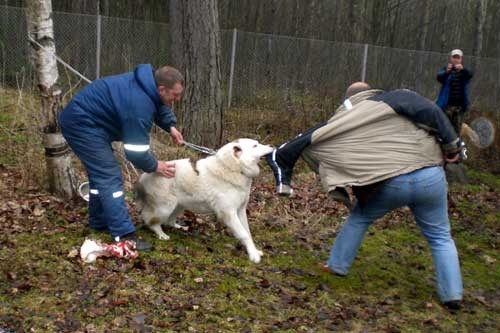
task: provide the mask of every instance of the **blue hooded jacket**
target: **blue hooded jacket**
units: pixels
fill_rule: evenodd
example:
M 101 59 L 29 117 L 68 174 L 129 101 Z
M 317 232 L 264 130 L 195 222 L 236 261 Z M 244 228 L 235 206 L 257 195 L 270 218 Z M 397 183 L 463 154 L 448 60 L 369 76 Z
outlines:
M 436 103 L 440 108 L 444 110 L 448 105 L 450 95 L 450 91 L 452 76 L 446 72 L 446 66 L 438 72 L 437 76 L 437 80 L 442 83 L 442 86 L 439 93 Z M 469 96 L 469 90 L 470 78 L 473 76 L 470 73 L 464 83 L 463 102 L 462 106 L 464 110 L 467 110 L 470 103 Z
M 154 172 L 157 167 L 157 161 L 149 152 L 149 133 L 154 122 L 165 131 L 169 132 L 171 127 L 176 125 L 176 118 L 170 108 L 162 104 L 156 85 L 152 66 L 148 64 L 141 64 L 133 72 L 107 77 L 93 82 L 80 91 L 72 100 L 61 114 L 59 119 L 62 127 L 65 122 L 77 121 L 83 117 L 90 119 L 95 126 L 104 129 L 109 137 L 109 141 L 123 141 L 126 157 L 137 167 L 146 172 Z M 85 130 L 93 130 L 89 128 Z

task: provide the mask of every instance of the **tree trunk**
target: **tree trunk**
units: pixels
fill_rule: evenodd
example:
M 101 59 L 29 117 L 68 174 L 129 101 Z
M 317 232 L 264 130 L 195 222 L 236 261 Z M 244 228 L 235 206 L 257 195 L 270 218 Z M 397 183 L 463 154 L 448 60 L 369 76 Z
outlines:
M 73 198 L 76 193 L 76 177 L 71 162 L 70 150 L 58 128 L 57 117 L 61 110 L 61 90 L 57 84 L 58 76 L 57 63 L 55 57 L 55 47 L 53 31 L 52 10 L 51 0 L 33 0 L 27 2 L 27 21 L 28 35 L 38 43 L 42 45 L 43 49 L 34 43 L 30 43 L 33 62 L 36 70 L 38 85 L 41 96 L 41 128 L 45 150 L 49 188 L 51 192 L 65 198 Z
M 428 35 L 430 20 L 430 1 L 428 0 L 423 0 L 421 3 L 422 9 L 424 13 L 423 15 L 420 15 L 420 26 L 421 28 L 420 35 L 417 41 L 416 49 L 419 50 L 425 50 L 427 45 L 426 43 Z
M 473 52 L 474 57 L 480 57 L 482 49 L 483 43 L 483 29 L 484 23 L 486 19 L 487 9 L 487 0 L 476 0 L 475 13 L 475 34 Z
M 449 26 L 448 19 L 448 12 L 449 6 L 448 8 L 447 2 L 442 3 L 444 4 L 441 10 L 440 16 L 442 19 L 440 26 L 441 31 L 440 38 L 440 52 L 443 53 L 447 53 L 449 52 L 447 42 L 447 36 L 448 38 L 447 30 Z
M 218 19 L 217 0 L 186 1 L 180 0 L 170 0 L 170 19 L 172 64 L 181 70 L 185 76 L 186 87 L 183 100 L 180 106 L 180 112 L 184 137 L 187 141 L 211 147 L 218 147 L 222 142 L 222 120 L 223 116 L 221 88 L 220 57 L 220 35 Z

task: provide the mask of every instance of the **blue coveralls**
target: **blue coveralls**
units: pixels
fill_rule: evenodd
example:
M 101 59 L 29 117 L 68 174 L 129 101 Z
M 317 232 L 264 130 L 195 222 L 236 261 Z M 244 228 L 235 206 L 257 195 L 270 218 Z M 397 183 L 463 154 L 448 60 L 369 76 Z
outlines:
M 146 172 L 154 172 L 157 167 L 157 161 L 149 152 L 149 133 L 153 122 L 168 132 L 171 127 L 176 125 L 176 119 L 171 109 L 162 104 L 154 78 L 154 70 L 150 64 L 140 65 L 132 72 L 104 78 L 93 82 L 80 91 L 71 101 L 59 116 L 59 123 L 65 138 L 72 149 L 83 163 L 87 171 L 90 185 L 89 214 L 89 224 L 91 228 L 103 231 L 107 230 L 117 242 L 123 236 L 136 230 L 129 216 L 123 193 L 121 170 L 112 150 L 111 143 L 117 141 L 123 141 L 126 158 L 136 167 Z

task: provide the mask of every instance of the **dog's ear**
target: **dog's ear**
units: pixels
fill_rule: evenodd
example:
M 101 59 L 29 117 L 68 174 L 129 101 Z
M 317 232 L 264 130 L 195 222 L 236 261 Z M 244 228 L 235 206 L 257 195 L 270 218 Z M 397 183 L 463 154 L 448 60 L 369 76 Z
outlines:
M 233 154 L 236 158 L 240 158 L 241 154 L 242 154 L 242 150 L 240 146 L 236 145 L 234 146 L 233 147 Z

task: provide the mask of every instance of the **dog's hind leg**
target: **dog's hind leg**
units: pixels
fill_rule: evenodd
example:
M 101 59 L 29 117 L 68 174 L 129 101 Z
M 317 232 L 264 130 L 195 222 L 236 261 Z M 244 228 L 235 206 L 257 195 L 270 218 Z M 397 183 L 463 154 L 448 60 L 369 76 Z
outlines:
M 160 240 L 168 240 L 171 238 L 166 234 L 165 234 L 161 226 L 161 222 L 160 218 L 156 217 L 153 217 L 148 223 L 147 225 L 149 228 L 151 230 L 157 235 Z
M 247 230 L 239 219 L 237 211 L 233 211 L 229 212 L 224 212 L 219 215 L 223 221 L 229 228 L 233 234 L 245 247 L 249 256 L 250 260 L 255 263 L 259 263 L 261 259 L 261 252 L 256 248 L 250 233 Z
M 157 214 L 156 215 L 156 211 L 149 206 L 145 206 L 143 210 L 142 208 L 141 215 L 141 217 L 145 225 L 152 231 L 161 239 L 164 240 L 168 240 L 169 236 L 164 233 L 161 227 L 161 221 Z
M 165 224 L 177 229 L 181 229 L 185 231 L 186 231 L 190 228 L 183 226 L 182 226 L 176 223 L 176 219 L 180 212 L 181 213 L 183 210 L 183 208 L 177 205 L 167 218 L 166 223 L 161 223 L 164 224 Z

